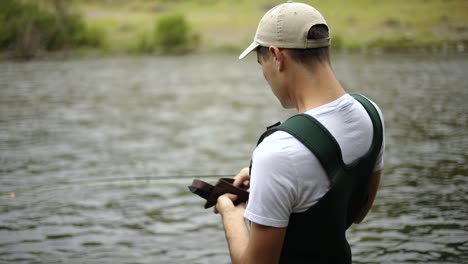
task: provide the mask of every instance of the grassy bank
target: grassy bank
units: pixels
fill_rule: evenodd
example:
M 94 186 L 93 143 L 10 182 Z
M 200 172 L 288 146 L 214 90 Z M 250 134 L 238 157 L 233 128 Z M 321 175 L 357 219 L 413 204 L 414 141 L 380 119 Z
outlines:
M 352 1 L 340 0 L 330 0 L 326 1 L 304 1 L 314 6 L 323 13 L 331 27 L 334 47 L 350 50 L 373 48 L 388 50 L 395 50 L 419 48 L 438 49 L 450 47 L 462 50 L 468 43 L 468 17 L 465 12 L 468 8 L 468 1 L 452 0 L 414 0 L 410 1 L 396 0 L 391 1 L 359 0 Z M 185 15 L 194 32 L 201 40 L 200 51 L 221 50 L 239 50 L 251 41 L 255 32 L 257 23 L 266 10 L 283 1 L 247 0 L 193 0 L 189 1 L 145 0 L 136 1 L 124 0 L 113 1 L 99 0 L 88 0 L 86 1 L 75 1 L 76 6 L 88 23 L 103 30 L 107 37 L 107 48 L 111 51 L 123 52 L 138 50 L 138 44 L 142 38 L 153 32 L 156 18 L 168 13 L 179 13 Z
M 49 56 L 62 53 L 80 55 L 92 54 L 147 53 L 164 50 L 157 44 L 174 42 L 174 28 L 185 29 L 185 25 L 165 23 L 160 22 L 165 17 L 179 17 L 188 25 L 187 36 L 182 37 L 186 42 L 177 50 L 205 52 L 222 51 L 239 52 L 252 41 L 258 21 L 267 10 L 284 1 L 270 0 L 33 0 L 8 0 L 9 3 L 25 3 L 38 4 L 43 13 L 40 17 L 48 17 L 54 27 L 43 25 L 43 19 L 34 19 L 29 15 L 20 15 L 15 11 L 0 11 L 0 20 L 8 21 L 0 25 L 1 44 L 0 59 L 22 50 L 33 51 L 24 53 L 33 58 L 43 50 L 49 52 Z M 456 0 L 413 0 L 409 1 L 397 0 L 390 1 L 384 0 L 329 0 L 325 1 L 313 0 L 303 0 L 321 11 L 329 23 L 332 33 L 332 45 L 334 49 L 351 50 L 411 51 L 415 50 L 436 51 L 452 50 L 466 52 L 468 48 L 468 1 Z M 78 14 L 74 17 L 80 27 L 69 27 L 72 29 L 81 28 L 78 34 L 72 30 L 66 30 L 66 25 L 61 23 L 57 26 L 55 22 L 63 20 L 63 14 Z M 54 40 L 63 39 L 60 45 L 47 44 L 44 40 Z M 166 29 L 161 31 L 161 24 L 166 24 Z M 12 24 L 12 18 L 19 23 Z M 10 33 L 10 40 L 4 38 Z M 60 9 L 68 10 L 61 14 Z M 32 25 L 34 30 L 28 30 Z

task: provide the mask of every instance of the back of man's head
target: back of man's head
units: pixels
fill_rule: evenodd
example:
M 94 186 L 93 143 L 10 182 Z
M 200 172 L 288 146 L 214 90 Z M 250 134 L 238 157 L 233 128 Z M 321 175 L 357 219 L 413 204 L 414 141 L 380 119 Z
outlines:
M 269 52 L 268 47 L 275 46 L 281 49 L 286 49 L 293 60 L 308 67 L 313 67 L 319 63 L 329 63 L 329 53 L 330 39 L 328 26 L 325 20 L 318 10 L 309 5 L 301 3 L 296 3 L 289 1 L 274 7 L 265 14 L 260 21 L 257 30 L 253 43 L 239 56 L 239 60 L 245 57 L 252 51 L 257 50 L 263 56 L 268 56 Z
M 319 63 L 325 63 L 330 64 L 330 53 L 328 45 L 327 47 L 314 48 L 304 49 L 285 49 L 294 61 L 301 64 L 307 68 L 313 70 Z M 328 26 L 324 25 L 315 25 L 309 30 L 307 38 L 310 39 L 321 39 L 329 36 Z M 268 59 L 270 52 L 268 47 L 259 46 L 257 49 L 258 54 L 264 59 Z

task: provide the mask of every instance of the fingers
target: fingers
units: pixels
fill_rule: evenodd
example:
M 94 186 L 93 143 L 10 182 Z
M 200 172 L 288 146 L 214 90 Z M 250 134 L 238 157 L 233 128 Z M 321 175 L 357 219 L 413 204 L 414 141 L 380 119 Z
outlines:
M 238 196 L 233 194 L 227 193 L 218 197 L 217 202 L 214 208 L 214 213 L 216 214 L 221 213 L 225 210 L 228 210 L 235 207 L 233 202 L 236 200 L 237 200 Z
M 221 215 L 224 210 L 235 208 L 234 204 L 233 202 L 237 199 L 237 195 L 231 194 L 224 194 L 220 196 L 219 196 L 217 200 L 217 203 L 212 211 L 216 214 L 221 213 Z M 246 168 L 241 169 L 239 173 L 234 177 L 234 181 L 233 185 L 236 186 L 240 187 L 242 185 L 249 187 L 250 179 L 250 170 L 248 167 L 244 167 Z M 245 208 L 245 202 L 241 207 Z
M 234 181 L 233 185 L 237 186 L 241 186 L 243 184 L 247 186 L 249 186 L 250 175 L 249 174 L 249 168 L 247 167 L 245 168 L 244 168 L 234 177 Z

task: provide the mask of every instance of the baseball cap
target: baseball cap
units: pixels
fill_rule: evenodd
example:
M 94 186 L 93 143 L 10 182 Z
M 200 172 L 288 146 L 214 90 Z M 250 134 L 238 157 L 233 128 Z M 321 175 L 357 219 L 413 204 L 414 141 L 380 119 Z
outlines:
M 307 39 L 308 31 L 312 26 L 322 24 L 328 26 L 324 18 L 318 10 L 307 4 L 289 1 L 272 8 L 263 16 L 259 23 L 253 42 L 240 54 L 239 59 L 244 58 L 259 46 L 263 46 L 267 47 L 274 45 L 280 48 L 288 48 L 301 49 L 326 47 L 330 45 L 330 38 L 318 39 Z

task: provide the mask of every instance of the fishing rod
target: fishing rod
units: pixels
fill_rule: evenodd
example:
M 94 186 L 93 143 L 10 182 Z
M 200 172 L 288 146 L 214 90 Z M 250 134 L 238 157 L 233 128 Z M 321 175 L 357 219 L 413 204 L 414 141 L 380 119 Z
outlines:
M 75 183 L 86 182 L 91 180 L 91 182 L 96 181 L 112 181 L 131 180 L 140 181 L 144 180 L 153 181 L 176 180 L 180 180 L 200 178 L 219 178 L 234 177 L 236 174 L 194 174 L 192 175 L 170 175 L 148 176 L 125 177 L 108 177 L 88 179 L 82 179 L 67 181 L 67 183 Z
M 236 174 L 207 174 L 203 175 L 197 174 L 191 175 L 171 175 L 149 176 L 125 177 L 110 177 L 87 179 L 83 179 L 67 181 L 61 184 L 107 184 L 122 183 L 141 182 L 168 183 L 175 183 L 186 182 L 187 180 L 200 179 L 208 179 L 229 178 L 233 178 Z
M 0 197 L 8 197 L 12 199 L 16 198 L 18 194 L 23 193 L 40 192 L 46 190 L 55 190 L 78 186 L 94 186 L 117 185 L 129 185 L 153 183 L 164 184 L 174 184 L 189 183 L 194 179 L 201 179 L 207 180 L 223 178 L 233 178 L 236 174 L 195 174 L 191 175 L 162 175 L 127 177 L 106 177 L 82 179 L 77 179 L 65 181 L 59 181 L 25 187 L 16 188 L 12 187 L 12 191 L 1 193 Z

